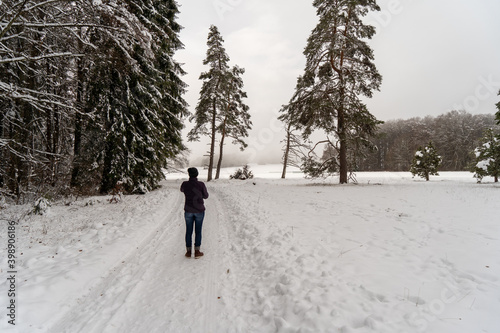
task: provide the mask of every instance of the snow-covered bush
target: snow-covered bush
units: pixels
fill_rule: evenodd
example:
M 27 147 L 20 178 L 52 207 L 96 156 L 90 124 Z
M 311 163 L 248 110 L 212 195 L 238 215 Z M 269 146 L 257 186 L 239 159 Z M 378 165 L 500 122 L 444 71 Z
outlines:
M 40 197 L 40 198 L 36 200 L 34 204 L 33 209 L 31 212 L 32 214 L 39 215 L 43 215 L 48 212 L 49 209 L 51 205 L 49 200 L 43 197 Z
M 496 183 L 497 182 L 500 174 L 500 135 L 495 135 L 492 129 L 488 129 L 485 133 L 481 141 L 481 145 L 475 150 L 475 156 L 476 158 L 474 167 L 472 171 L 475 173 L 474 176 L 480 183 L 485 176 L 489 176 L 494 177 Z
M 251 179 L 253 178 L 253 174 L 249 169 L 248 165 L 246 165 L 242 168 L 244 169 L 240 169 L 236 170 L 234 174 L 229 177 L 231 179 L 238 179 L 240 180 Z
M 118 181 L 111 191 L 111 196 L 112 196 L 109 200 L 110 203 L 117 203 L 122 201 L 122 196 L 124 192 L 124 184 L 122 181 Z
M 438 169 L 441 164 L 442 159 L 437 153 L 431 141 L 427 146 L 423 147 L 420 146 L 415 154 L 414 158 L 411 165 L 410 171 L 413 176 L 417 175 L 429 181 L 429 175 L 438 175 Z

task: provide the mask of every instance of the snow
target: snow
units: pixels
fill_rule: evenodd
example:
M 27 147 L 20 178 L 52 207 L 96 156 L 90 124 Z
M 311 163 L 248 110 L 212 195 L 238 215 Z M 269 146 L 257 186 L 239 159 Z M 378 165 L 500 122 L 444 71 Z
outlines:
M 480 161 L 477 163 L 476 167 L 485 170 L 483 171 L 487 171 L 490 164 L 490 163 L 494 161 L 490 158 L 488 158 L 488 159 Z
M 220 180 L 207 183 L 209 193 L 202 245 L 205 256 L 197 260 L 184 258 L 183 196 L 178 188 L 187 175 L 169 174 L 161 189 L 139 196 L 124 196 L 120 203 L 109 203 L 109 197 L 83 198 L 69 204 L 53 203 L 46 215 L 25 215 L 17 227 L 17 315 L 15 328 L 8 324 L 5 313 L 0 321 L 0 332 L 309 332 L 460 333 L 500 331 L 500 227 L 498 220 L 499 185 L 487 178 L 479 185 L 469 172 L 442 172 L 428 182 L 412 178 L 411 173 L 357 173 L 357 184 L 337 185 L 338 179 L 307 180 L 297 169 L 290 168 L 286 180 L 281 180 L 281 167 L 251 165 L 255 179 L 227 180 L 236 168 L 223 169 Z M 0 229 L 1 259 L 0 308 L 7 308 L 6 258 L 7 224 L 3 220 Z M 32 206 L 6 206 L 1 212 L 2 219 L 13 220 Z M 202 181 L 207 170 L 200 170 Z

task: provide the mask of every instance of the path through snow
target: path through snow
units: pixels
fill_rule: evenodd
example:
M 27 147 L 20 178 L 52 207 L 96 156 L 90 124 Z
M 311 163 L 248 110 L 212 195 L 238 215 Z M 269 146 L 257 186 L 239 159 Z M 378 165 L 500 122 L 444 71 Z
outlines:
M 213 203 L 217 204 L 217 198 L 212 195 L 204 230 L 204 248 L 209 255 L 198 260 L 184 258 L 184 226 L 182 222 L 183 195 L 177 190 L 177 184 L 166 184 L 171 190 L 170 198 L 174 196 L 173 204 L 159 226 L 143 239 L 140 245 L 131 251 L 102 281 L 92 288 L 92 292 L 51 329 L 52 332 L 173 332 L 180 329 L 186 332 L 215 332 L 216 318 L 218 302 L 217 289 L 218 277 L 221 273 L 221 260 L 219 243 L 222 243 L 219 225 L 222 215 L 217 213 Z

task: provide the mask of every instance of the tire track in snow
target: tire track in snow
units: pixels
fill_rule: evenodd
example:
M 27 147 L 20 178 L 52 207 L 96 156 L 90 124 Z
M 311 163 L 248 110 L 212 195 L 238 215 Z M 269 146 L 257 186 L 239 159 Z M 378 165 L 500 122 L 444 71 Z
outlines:
M 173 238 L 174 234 L 170 232 L 175 224 L 175 215 L 181 210 L 183 201 L 181 193 L 175 194 L 175 202 L 172 206 L 161 224 L 156 227 L 154 231 L 144 237 L 139 246 L 128 253 L 109 272 L 101 281 L 92 287 L 90 292 L 80 303 L 75 306 L 61 319 L 51 328 L 50 332 L 104 332 L 103 327 L 96 327 L 107 320 L 98 320 L 98 318 L 112 318 L 114 314 L 118 311 L 121 305 L 123 305 L 133 286 L 135 281 L 139 281 L 146 272 L 148 267 L 144 267 L 150 258 L 154 257 L 155 252 L 162 244 L 167 243 Z
M 198 260 L 204 260 L 206 276 L 204 286 L 205 290 L 204 301 L 204 316 L 203 323 L 204 327 L 203 332 L 210 333 L 214 333 L 218 332 L 216 327 L 217 321 L 218 308 L 220 304 L 220 297 L 218 294 L 219 288 L 218 282 L 223 270 L 222 265 L 222 247 L 226 242 L 222 239 L 220 226 L 226 218 L 216 191 L 211 187 L 209 187 L 210 195 L 207 205 L 207 212 L 206 219 L 204 223 L 202 250 L 205 248 L 205 256 Z

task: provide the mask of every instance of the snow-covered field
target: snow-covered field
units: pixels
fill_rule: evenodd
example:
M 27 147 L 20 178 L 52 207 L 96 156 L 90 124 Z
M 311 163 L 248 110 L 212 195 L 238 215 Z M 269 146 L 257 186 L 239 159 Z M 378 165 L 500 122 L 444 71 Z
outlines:
M 466 333 L 500 333 L 500 186 L 485 178 L 483 184 L 477 184 L 470 173 L 443 173 L 429 182 L 411 178 L 410 173 L 358 173 L 358 185 L 337 185 L 337 180 L 305 180 L 298 171 L 289 171 L 287 180 L 282 180 L 280 166 L 252 166 L 256 179 L 244 181 L 227 180 L 233 169 L 223 170 L 222 179 L 207 184 L 209 192 L 202 250 L 206 255 L 198 260 L 184 258 L 183 194 L 178 190 L 186 175 L 169 174 L 161 189 L 143 196 L 127 196 L 119 203 L 109 203 L 106 197 L 85 198 L 66 204 L 54 204 L 45 216 L 25 216 L 16 227 L 15 326 L 8 324 L 8 290 L 10 286 L 7 258 L 8 220 L 17 219 L 28 206 L 9 206 L 1 210 L 0 243 L 1 254 L 0 273 L 1 332 L 257 332 L 291 332 Z

